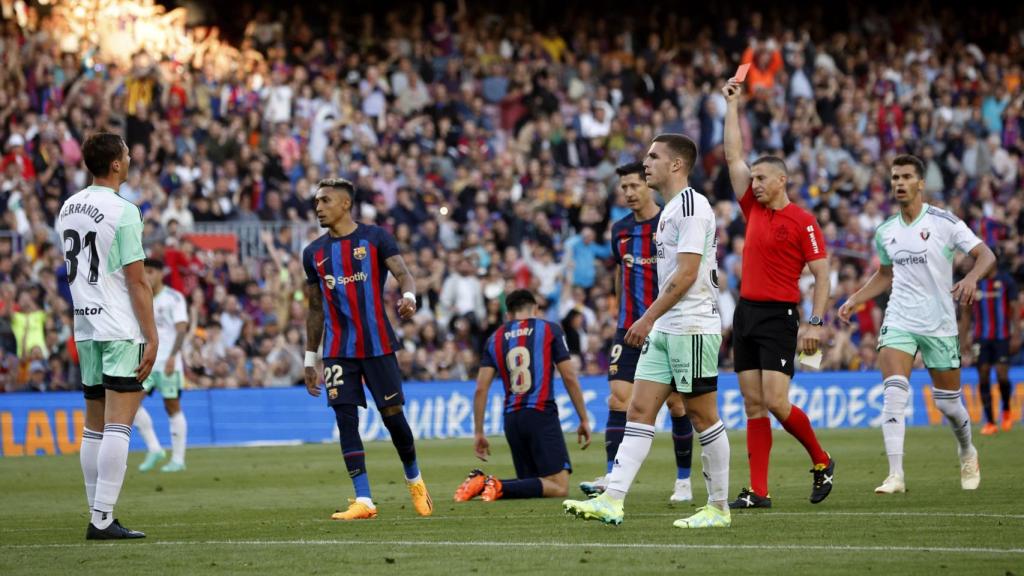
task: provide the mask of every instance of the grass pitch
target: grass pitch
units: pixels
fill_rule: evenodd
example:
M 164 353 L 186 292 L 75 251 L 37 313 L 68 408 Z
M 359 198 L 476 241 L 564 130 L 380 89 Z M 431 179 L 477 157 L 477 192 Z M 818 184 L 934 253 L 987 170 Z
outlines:
M 671 527 L 672 520 L 688 515 L 707 498 L 700 472 L 699 447 L 694 457 L 694 503 L 670 505 L 668 500 L 675 474 L 670 438 L 660 433 L 627 501 L 625 524 L 616 528 L 563 515 L 559 499 L 456 503 L 450 497 L 468 470 L 479 465 L 468 440 L 423 441 L 418 444 L 420 464 L 435 502 L 435 516 L 420 519 L 411 507 L 397 456 L 389 443 L 367 443 L 368 468 L 380 514 L 377 520 L 346 523 L 328 520 L 331 513 L 345 506 L 353 491 L 336 445 L 189 450 L 187 473 L 137 472 L 143 453 L 131 453 L 127 479 L 116 513 L 126 526 L 148 532 L 145 540 L 115 543 L 84 541 L 88 518 L 77 456 L 0 459 L 0 574 L 192 574 L 199 573 L 334 574 L 338 573 L 495 574 L 581 573 L 616 574 L 695 572 L 722 574 L 973 574 L 1024 575 L 1024 502 L 1014 487 L 1024 465 L 1021 430 L 975 439 L 981 456 L 982 484 L 976 492 L 961 491 L 954 439 L 946 427 L 908 429 L 906 463 L 908 494 L 885 497 L 872 494 L 888 470 L 879 430 L 821 430 L 821 443 L 837 458 L 836 486 L 828 500 L 818 506 L 808 503 L 811 480 L 807 455 L 795 440 L 776 430 L 770 480 L 774 509 L 734 513 L 731 529 L 685 531 Z M 575 485 L 604 471 L 600 434 L 585 453 L 569 444 L 575 470 L 570 497 L 582 497 Z M 731 496 L 747 483 L 744 436 L 733 432 Z M 482 468 L 502 478 L 513 474 L 504 438 L 493 438 L 493 459 Z

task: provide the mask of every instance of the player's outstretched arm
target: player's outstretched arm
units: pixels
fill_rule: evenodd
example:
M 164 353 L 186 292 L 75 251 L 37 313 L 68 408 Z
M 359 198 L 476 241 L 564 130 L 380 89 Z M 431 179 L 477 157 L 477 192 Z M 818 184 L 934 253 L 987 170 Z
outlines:
M 575 368 L 571 359 L 560 361 L 556 366 L 563 380 L 563 383 L 577 413 L 580 423 L 577 430 L 578 442 L 582 449 L 586 449 L 590 444 L 591 440 L 591 432 L 584 399 Z
M 399 284 L 403 296 L 399 303 L 399 307 L 398 312 L 401 319 L 408 320 L 416 314 L 415 281 L 404 260 L 401 255 L 395 255 L 386 259 L 385 263 L 391 273 Z
M 146 342 L 136 375 L 138 381 L 143 382 L 147 379 L 155 363 L 159 340 L 156 328 L 153 310 L 153 296 L 151 288 L 145 278 L 143 260 L 136 260 L 123 267 L 127 288 L 132 306 L 144 338 Z
M 862 288 L 853 294 L 840 308 L 838 312 L 840 318 L 845 322 L 849 322 L 853 312 L 860 305 L 878 296 L 887 291 L 891 288 L 893 276 L 893 269 L 891 265 L 882 265 Z
M 490 454 L 488 441 L 484 433 L 484 418 L 489 388 L 496 373 L 493 367 L 484 366 L 479 369 L 477 377 L 477 384 L 474 396 L 473 412 L 474 420 L 474 434 L 475 440 L 474 445 L 475 455 L 484 462 Z
M 319 282 L 305 285 L 304 296 L 307 302 L 306 335 L 306 348 L 304 366 L 304 380 L 308 393 L 316 398 L 321 393 L 319 385 L 320 377 L 315 365 L 318 350 L 322 341 L 324 329 L 324 314 L 321 290 Z
M 642 316 L 630 327 L 625 337 L 625 342 L 632 347 L 640 347 L 652 329 L 654 322 L 668 311 L 683 298 L 695 281 L 699 271 L 702 255 L 698 253 L 683 252 L 677 254 L 677 268 L 669 278 L 665 288 Z
M 978 243 L 969 253 L 974 259 L 974 265 L 969 273 L 959 282 L 954 285 L 951 291 L 954 300 L 963 305 L 970 305 L 974 303 L 977 293 L 977 287 L 979 280 L 985 276 L 995 264 L 996 259 L 991 249 L 983 243 Z
M 738 201 L 743 197 L 750 185 L 751 181 L 750 169 L 744 160 L 743 145 L 739 121 L 739 101 L 742 91 L 742 83 L 731 80 L 721 89 L 727 104 L 724 125 L 724 150 L 731 183 Z

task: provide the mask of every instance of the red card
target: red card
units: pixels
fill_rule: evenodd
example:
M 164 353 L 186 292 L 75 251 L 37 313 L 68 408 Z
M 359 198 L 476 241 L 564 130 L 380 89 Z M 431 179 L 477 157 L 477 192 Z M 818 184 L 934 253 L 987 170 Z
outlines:
M 744 81 L 751 64 L 747 63 L 739 66 L 733 78 L 735 80 L 742 83 Z

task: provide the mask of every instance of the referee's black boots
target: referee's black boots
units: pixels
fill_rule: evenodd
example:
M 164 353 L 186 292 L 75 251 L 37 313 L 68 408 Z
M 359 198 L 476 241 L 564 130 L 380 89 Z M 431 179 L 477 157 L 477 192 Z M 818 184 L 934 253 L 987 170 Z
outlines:
M 771 508 L 772 504 L 770 494 L 763 497 L 759 495 L 750 488 L 743 488 L 734 501 L 728 504 L 731 510 L 742 509 L 767 508 Z
M 825 467 L 816 466 L 810 471 L 814 477 L 810 502 L 816 504 L 824 500 L 830 493 L 833 486 L 833 482 L 835 463 L 834 459 L 829 454 L 829 463 Z

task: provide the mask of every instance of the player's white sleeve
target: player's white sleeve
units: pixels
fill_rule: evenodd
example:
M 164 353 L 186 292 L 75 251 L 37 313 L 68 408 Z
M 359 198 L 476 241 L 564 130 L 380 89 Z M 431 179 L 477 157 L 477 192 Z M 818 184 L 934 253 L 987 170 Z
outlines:
M 136 261 L 143 260 L 145 256 L 142 240 L 143 225 L 138 208 L 134 206 L 129 206 L 123 209 L 120 220 L 116 228 L 115 235 L 108 257 L 108 271 L 112 272 Z
M 882 234 L 882 226 L 879 226 L 875 233 L 874 242 L 880 263 L 884 266 L 891 266 L 892 264 L 891 258 L 884 244 L 884 238 Z
M 709 220 L 706 214 L 698 207 L 694 214 L 682 217 L 677 220 L 679 231 L 677 253 L 692 253 L 701 254 L 705 253 L 707 234 L 709 225 L 713 224 L 713 219 Z
M 179 293 L 175 300 L 175 304 L 173 308 L 173 320 L 175 324 L 182 323 L 189 323 L 189 317 L 185 298 Z
M 954 248 L 964 253 L 968 253 L 983 241 L 968 227 L 964 221 L 958 220 L 953 227 L 950 242 Z

